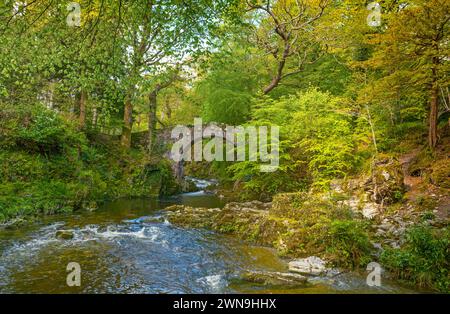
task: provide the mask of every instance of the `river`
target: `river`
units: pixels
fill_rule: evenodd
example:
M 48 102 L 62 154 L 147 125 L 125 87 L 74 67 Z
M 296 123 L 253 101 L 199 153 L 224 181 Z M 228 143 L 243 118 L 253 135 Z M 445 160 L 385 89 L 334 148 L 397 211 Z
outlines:
M 346 274 L 333 279 L 317 279 L 307 286 L 295 287 L 264 286 L 240 280 L 240 274 L 248 270 L 267 271 L 287 271 L 286 262 L 279 258 L 273 249 L 245 244 L 229 236 L 220 235 L 206 230 L 184 229 L 176 227 L 167 222 L 161 209 L 172 204 L 183 204 L 192 206 L 219 207 L 225 204 L 215 196 L 200 191 L 165 199 L 136 199 L 111 201 L 94 212 L 82 211 L 69 214 L 41 217 L 38 221 L 19 228 L 0 228 L 0 293 L 353 293 L 385 293 L 414 292 L 387 281 L 380 288 L 371 288 L 366 285 L 364 275 Z M 77 262 L 81 268 L 81 287 L 69 287 L 66 283 L 66 266 L 71 262 Z M 66 240 L 58 239 L 55 235 L 58 230 L 71 230 L 74 238 Z

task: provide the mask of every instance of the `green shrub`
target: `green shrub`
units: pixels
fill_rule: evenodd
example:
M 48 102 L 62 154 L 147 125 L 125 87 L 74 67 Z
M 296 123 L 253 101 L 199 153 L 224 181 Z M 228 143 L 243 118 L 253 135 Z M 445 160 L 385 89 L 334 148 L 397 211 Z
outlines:
M 308 189 L 311 185 L 318 190 L 329 190 L 331 181 L 337 178 L 343 178 L 357 170 L 361 162 L 361 157 L 357 150 L 353 119 L 348 99 L 333 96 L 329 93 L 319 91 L 317 88 L 311 88 L 305 91 L 290 96 L 277 99 L 262 97 L 254 101 L 252 116 L 252 125 L 280 125 L 280 165 L 276 172 L 270 173 L 260 173 L 259 162 L 243 162 L 235 163 L 228 168 L 232 178 L 237 181 L 244 182 L 242 193 L 248 194 L 250 198 L 262 195 L 272 196 L 277 193 Z
M 27 181 L 31 181 L 42 178 L 42 177 L 46 171 L 46 163 L 45 159 L 35 155 L 29 154 L 25 152 L 16 151 L 10 152 L 11 151 L 2 150 L 0 153 L 0 179 L 4 182 Z
M 18 146 L 24 146 L 30 150 L 36 150 L 43 153 L 61 153 L 64 146 L 78 146 L 86 143 L 84 135 L 76 130 L 76 127 L 53 110 L 48 109 L 42 105 L 33 105 L 28 108 L 20 110 L 16 116 L 14 138 Z
M 366 230 L 368 226 L 362 222 L 351 220 L 336 220 L 331 222 L 331 225 L 329 229 L 327 240 L 327 254 L 331 255 L 333 261 L 339 266 L 347 267 L 351 268 L 364 267 L 370 262 L 370 255 L 372 246 L 371 244 Z
M 427 226 L 416 226 L 408 230 L 405 245 L 399 249 L 388 249 L 381 255 L 381 260 L 385 268 L 388 270 L 397 278 L 409 281 L 423 287 L 429 287 L 444 292 L 450 292 L 450 256 L 449 252 L 450 234 L 448 228 L 440 230 Z

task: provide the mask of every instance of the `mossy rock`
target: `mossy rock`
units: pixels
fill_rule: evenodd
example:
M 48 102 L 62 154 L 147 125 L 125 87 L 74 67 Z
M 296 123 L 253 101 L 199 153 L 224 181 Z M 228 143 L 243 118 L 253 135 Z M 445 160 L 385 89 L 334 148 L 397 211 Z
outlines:
M 256 271 L 249 271 L 241 275 L 241 280 L 249 282 L 266 286 L 275 286 L 292 287 L 303 286 L 307 284 L 307 279 L 305 276 L 298 274 L 278 272 Z
M 213 229 L 213 223 L 217 220 L 217 216 L 221 210 L 217 208 L 216 209 L 202 208 L 196 208 L 188 206 L 179 205 L 176 205 L 165 208 L 168 213 L 168 219 L 172 224 L 177 225 L 182 227 L 197 228 L 202 228 Z
M 334 245 L 330 235 L 334 221 L 339 220 L 351 219 L 351 213 L 347 206 L 334 203 L 328 199 L 322 197 L 300 193 L 290 193 L 276 196 L 274 201 L 276 208 L 268 208 L 267 204 L 258 202 L 234 203 L 229 203 L 222 209 L 195 208 L 187 206 L 176 205 L 166 208 L 168 215 L 168 220 L 173 224 L 185 227 L 210 229 L 222 233 L 228 233 L 255 244 L 275 247 L 280 255 L 295 257 L 314 254 L 319 255 L 330 250 L 330 246 Z
M 424 150 L 426 149 L 420 151 L 417 155 L 411 162 L 407 170 L 408 174 L 414 177 L 419 177 L 424 175 L 432 164 L 433 164 L 433 154 L 428 150 Z
M 72 231 L 68 230 L 58 230 L 55 235 L 55 236 L 57 239 L 66 240 L 70 240 L 74 238 L 74 233 Z
M 446 157 L 446 159 L 439 160 L 434 163 L 432 167 L 432 172 L 430 177 L 431 181 L 433 184 L 442 188 L 446 188 L 449 189 L 450 187 L 450 159 Z
M 181 188 L 184 193 L 196 192 L 200 190 L 193 181 L 189 180 L 184 180 L 181 184 Z
M 283 193 L 275 195 L 273 199 L 272 206 L 270 210 L 271 215 L 279 217 L 290 218 L 296 218 L 298 215 L 298 211 L 302 208 L 304 204 L 311 196 L 304 192 L 298 192 L 294 193 Z

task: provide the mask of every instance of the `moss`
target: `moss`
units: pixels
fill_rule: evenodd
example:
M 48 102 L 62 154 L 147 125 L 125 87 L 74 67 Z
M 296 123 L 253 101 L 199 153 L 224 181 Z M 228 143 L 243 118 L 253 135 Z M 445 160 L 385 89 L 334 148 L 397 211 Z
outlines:
M 437 186 L 442 187 L 440 188 L 450 189 L 450 158 L 444 158 L 433 163 L 431 170 L 432 171 L 430 177 L 432 183 Z
M 408 169 L 408 173 L 412 176 L 417 177 L 424 175 L 427 171 L 427 170 L 432 164 L 434 160 L 434 157 L 431 151 L 427 149 L 425 149 L 420 151 L 417 155 L 411 162 Z
M 226 223 L 221 225 L 216 229 L 222 233 L 232 233 L 236 232 L 239 228 L 235 224 L 231 223 Z
M 422 211 L 433 211 L 438 205 L 438 200 L 432 197 L 425 195 L 419 195 L 415 201 L 415 202 L 418 208 Z

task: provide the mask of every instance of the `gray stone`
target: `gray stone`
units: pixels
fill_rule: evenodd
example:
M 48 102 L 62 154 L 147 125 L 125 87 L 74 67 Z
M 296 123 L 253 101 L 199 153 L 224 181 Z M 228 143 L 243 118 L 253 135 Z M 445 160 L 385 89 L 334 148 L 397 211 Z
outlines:
M 373 247 L 378 250 L 383 250 L 382 245 L 380 243 L 376 243 L 372 242 Z
M 374 234 L 377 236 L 385 236 L 386 232 L 382 229 L 377 229 L 376 233 Z
M 363 216 L 368 219 L 371 219 L 378 215 L 379 211 L 378 209 L 378 205 L 374 203 L 366 203 L 363 208 L 362 211 Z
M 320 275 L 326 272 L 327 270 L 326 266 L 326 262 L 318 257 L 314 256 L 309 256 L 311 257 L 301 259 L 297 259 L 292 261 L 288 263 L 289 271 L 303 274 L 314 275 Z

